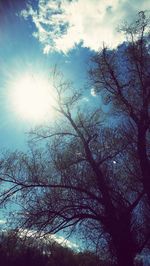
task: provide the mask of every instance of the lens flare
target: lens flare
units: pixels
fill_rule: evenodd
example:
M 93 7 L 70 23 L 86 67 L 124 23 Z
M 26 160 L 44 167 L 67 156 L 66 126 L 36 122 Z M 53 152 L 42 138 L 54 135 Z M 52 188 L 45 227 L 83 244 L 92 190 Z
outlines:
M 26 74 L 21 77 L 13 82 L 13 85 L 11 89 L 12 93 L 11 95 L 11 99 L 14 109 L 22 118 L 30 120 L 37 122 L 41 122 L 51 117 L 54 113 L 53 107 L 55 104 L 54 96 L 52 91 L 52 87 L 48 81 L 44 77 L 36 75 Z

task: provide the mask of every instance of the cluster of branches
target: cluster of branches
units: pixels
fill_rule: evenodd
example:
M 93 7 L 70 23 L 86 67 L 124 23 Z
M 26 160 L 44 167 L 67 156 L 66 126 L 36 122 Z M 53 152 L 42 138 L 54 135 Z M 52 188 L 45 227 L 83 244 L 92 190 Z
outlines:
M 40 231 L 44 233 L 56 233 L 62 230 L 69 232 L 77 229 L 85 235 L 99 253 L 102 249 L 111 257 L 112 265 L 133 266 L 136 255 L 141 253 L 144 249 L 149 248 L 150 240 L 150 160 L 149 156 L 150 100 L 150 69 L 149 30 L 150 20 L 147 12 L 140 12 L 137 19 L 133 24 L 122 26 L 120 30 L 127 35 L 128 41 L 114 50 L 104 48 L 92 57 L 92 66 L 89 72 L 90 79 L 98 98 L 99 93 L 106 102 L 110 101 L 113 106 L 113 115 L 118 117 L 115 127 L 109 127 L 101 110 L 93 108 L 93 110 L 83 109 L 81 104 L 82 95 L 71 88 L 71 83 L 65 82 L 59 75 L 59 82 L 54 83 L 57 96 L 55 109 L 60 115 L 59 119 L 51 126 L 31 131 L 32 139 L 28 154 L 17 152 L 5 156 L 1 161 L 1 171 L 0 180 L 4 184 L 0 199 L 2 204 L 17 193 L 18 202 L 21 206 L 18 215 L 20 217 L 21 227 Z M 40 149 L 34 148 L 38 140 L 46 140 L 46 147 Z M 58 81 L 58 73 L 56 75 Z

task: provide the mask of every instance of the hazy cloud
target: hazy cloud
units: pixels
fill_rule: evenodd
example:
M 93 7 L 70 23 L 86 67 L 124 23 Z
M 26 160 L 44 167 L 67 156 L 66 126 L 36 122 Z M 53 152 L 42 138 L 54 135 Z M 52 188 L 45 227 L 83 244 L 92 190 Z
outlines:
M 61 245 L 64 246 L 66 246 L 72 249 L 74 249 L 79 250 L 79 246 L 73 242 L 69 240 L 64 238 L 65 237 L 55 235 L 51 235 L 51 238 Z
M 26 10 L 21 11 L 21 15 L 26 19 L 31 16 L 34 25 L 35 23 L 36 30 L 33 34 L 43 46 L 43 51 L 46 55 L 52 51 L 57 51 L 66 53 L 70 50 L 74 48 L 77 44 L 82 43 L 82 46 L 97 51 L 102 45 L 104 43 L 112 47 L 115 47 L 124 39 L 117 33 L 116 28 L 121 21 L 133 19 L 136 13 L 142 10 L 150 9 L 150 4 L 149 0 L 143 1 L 139 0 L 78 0 L 39 0 L 37 11 L 30 5 L 28 5 Z
M 45 234 L 45 232 L 38 232 L 35 230 L 29 230 L 21 228 L 20 228 L 19 232 L 19 236 L 23 238 L 26 237 L 32 237 L 38 240 L 40 240 L 44 243 L 49 243 L 49 241 L 53 240 L 57 242 L 59 244 L 63 246 L 70 247 L 68 248 L 74 249 L 79 251 L 79 246 L 75 243 L 69 240 L 64 238 L 63 236 L 59 236 L 55 234 Z

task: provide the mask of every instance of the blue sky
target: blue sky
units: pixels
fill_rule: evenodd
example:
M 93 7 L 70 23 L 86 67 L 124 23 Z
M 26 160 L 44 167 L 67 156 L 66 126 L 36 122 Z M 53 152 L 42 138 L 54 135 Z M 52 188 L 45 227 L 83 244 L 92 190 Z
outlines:
M 20 116 L 13 107 L 10 96 L 12 88 L 13 82 L 21 77 L 28 71 L 36 74 L 41 73 L 46 76 L 50 76 L 51 70 L 56 63 L 61 70 L 65 77 L 73 81 L 76 88 L 81 88 L 85 86 L 89 59 L 92 54 L 97 51 L 104 43 L 111 47 L 115 47 L 123 41 L 123 37 L 117 33 L 116 28 L 120 22 L 126 19 L 130 21 L 138 11 L 150 8 L 149 1 L 134 0 L 130 1 L 126 0 L 91 0 L 71 0 L 38 0 L 34 1 L 28 0 L 1 0 L 0 3 L 0 108 L 1 112 L 0 121 L 0 144 L 1 150 L 5 149 L 25 149 L 27 135 L 25 134 L 35 123 L 31 120 L 29 121 Z M 89 104 L 98 101 L 90 95 L 90 90 L 85 92 L 85 96 L 90 99 Z
M 86 65 L 91 51 L 86 48 L 82 48 L 80 44 L 74 49 L 70 50 L 68 54 L 56 51 L 46 54 L 43 53 L 43 47 L 37 39 L 33 37 L 33 33 L 35 30 L 35 26 L 31 19 L 26 20 L 20 15 L 21 11 L 26 8 L 25 1 L 9 1 L 5 0 L 0 2 L 0 79 L 0 107 L 1 111 L 0 122 L 0 143 L 1 149 L 24 149 L 26 144 L 27 136 L 25 133 L 35 124 L 30 121 L 24 120 L 13 110 L 10 95 L 13 80 L 18 76 L 23 76 L 26 71 L 41 72 L 48 76 L 50 75 L 50 71 L 56 63 L 63 72 L 64 72 L 65 77 L 75 81 L 77 87 L 83 87 L 86 71 Z

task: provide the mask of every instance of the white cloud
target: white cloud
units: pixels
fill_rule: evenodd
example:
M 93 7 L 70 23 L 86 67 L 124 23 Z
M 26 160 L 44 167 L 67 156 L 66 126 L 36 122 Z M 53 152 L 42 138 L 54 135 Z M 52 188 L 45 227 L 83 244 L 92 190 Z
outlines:
M 96 92 L 95 88 L 92 88 L 91 91 L 91 95 L 94 97 L 97 95 Z
M 52 47 L 48 44 L 46 44 L 43 49 L 43 53 L 46 54 L 48 54 L 50 52 L 51 48 Z
M 59 236 L 55 234 L 48 234 L 48 233 L 46 234 L 43 232 L 38 233 L 38 232 L 34 230 L 30 230 L 24 229 L 21 228 L 19 231 L 19 236 L 24 238 L 25 237 L 32 237 L 36 239 L 37 241 L 39 240 L 43 242 L 43 244 L 45 243 L 49 243 L 50 240 L 55 241 L 59 244 L 65 247 L 66 247 L 77 250 L 78 252 L 79 250 L 79 246 L 75 243 L 67 239 L 62 236 Z
M 51 235 L 51 238 L 61 245 L 64 246 L 68 247 L 69 248 L 79 250 L 79 246 L 73 242 L 69 240 L 64 238 L 64 237 L 61 236 Z
M 138 11 L 150 9 L 150 4 L 149 0 L 143 1 L 139 0 L 71 0 L 73 1 L 66 0 L 39 0 L 38 7 L 36 11 L 28 4 L 27 9 L 22 11 L 21 14 L 26 20 L 30 15 L 36 28 L 36 32 L 34 32 L 34 36 L 40 41 L 43 46 L 43 52 L 47 54 L 52 51 L 58 51 L 66 53 L 74 47 L 81 42 L 83 47 L 87 47 L 93 50 L 97 51 L 104 43 L 113 47 L 117 46 L 123 39 L 116 30 L 116 28 L 121 21 L 126 20 L 131 20 Z

